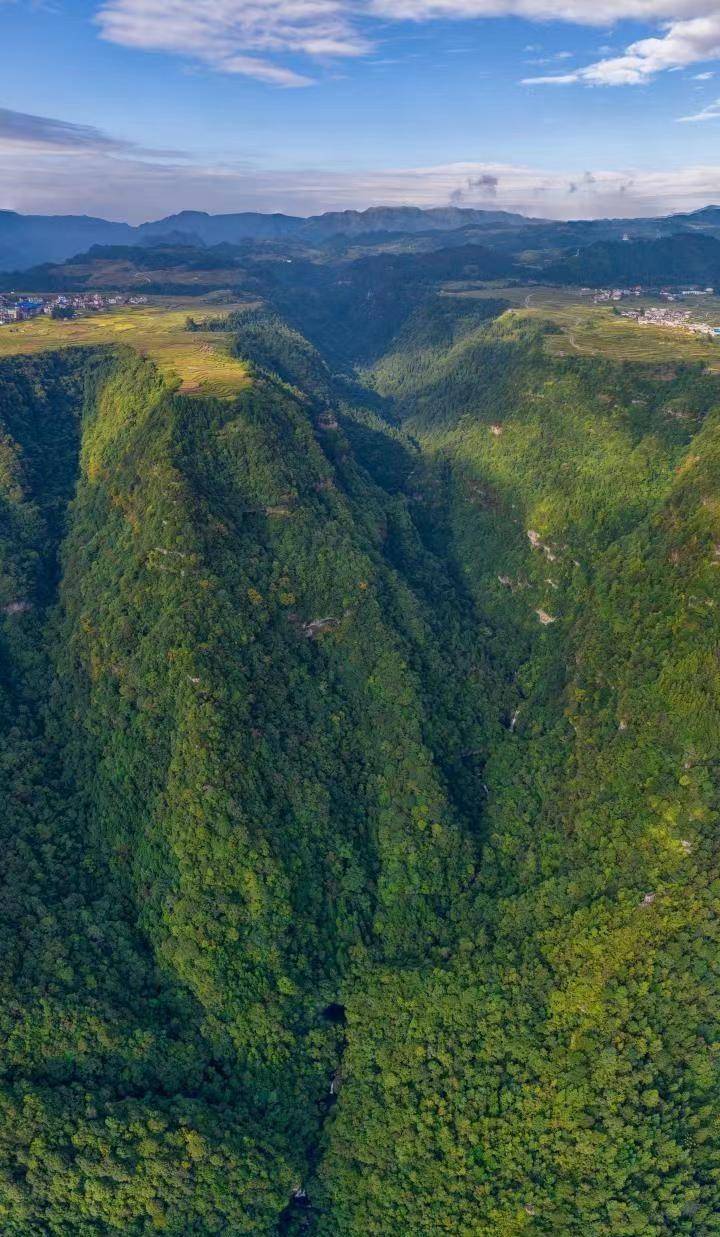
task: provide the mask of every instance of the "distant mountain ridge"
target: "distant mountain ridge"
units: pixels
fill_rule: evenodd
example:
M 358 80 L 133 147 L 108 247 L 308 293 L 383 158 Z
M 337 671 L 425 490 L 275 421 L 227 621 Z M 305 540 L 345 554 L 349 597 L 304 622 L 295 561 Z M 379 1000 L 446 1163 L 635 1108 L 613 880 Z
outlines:
M 435 230 L 442 231 L 486 224 L 506 223 L 525 227 L 536 221 L 512 212 L 452 207 L 424 209 L 416 207 L 397 207 L 372 207 L 362 211 L 354 210 L 327 212 L 320 215 L 307 217 L 249 212 L 223 215 L 211 215 L 204 212 L 184 211 L 161 220 L 138 226 L 138 233 L 144 237 L 153 237 L 171 232 L 190 232 L 210 244 L 249 238 L 274 239 L 297 237 L 310 240 L 323 240 L 335 235 L 363 235 L 375 232 L 395 232 L 414 233 Z
M 448 207 L 425 210 L 417 207 L 374 207 L 363 211 L 349 210 L 308 217 L 250 212 L 214 215 L 199 211 L 187 211 L 136 226 L 85 216 L 26 216 L 10 211 L 0 211 L 0 270 L 20 270 L 46 262 L 59 262 L 97 245 L 155 243 L 160 239 L 185 237 L 191 242 L 212 245 L 253 240 L 302 240 L 308 242 L 322 242 L 338 235 L 357 236 L 381 232 L 417 233 L 499 225 L 525 227 L 537 222 L 506 211 Z
M 18 272 L 48 264 L 58 264 L 98 246 L 211 248 L 219 246 L 256 246 L 309 257 L 316 248 L 340 257 L 344 251 L 350 257 L 375 250 L 422 253 L 440 247 L 476 244 L 512 255 L 517 263 L 540 269 L 557 268 L 557 278 L 567 276 L 569 282 L 593 282 L 593 277 L 612 278 L 631 264 L 627 246 L 675 240 L 720 240 L 720 206 L 709 205 L 696 211 L 667 216 L 630 219 L 556 220 L 533 218 L 501 210 L 484 210 L 451 206 L 426 209 L 412 206 L 371 207 L 365 210 L 333 211 L 307 217 L 277 213 L 245 212 L 214 215 L 189 210 L 135 226 L 88 216 L 38 216 L 0 210 L 0 272 Z M 693 266 L 704 260 L 700 250 L 689 250 Z M 690 281 L 705 275 L 682 271 L 679 276 Z M 653 272 L 644 269 L 636 278 L 644 282 Z M 588 262 L 599 269 L 573 270 Z M 622 247 L 603 253 L 596 247 Z M 671 255 L 683 259 L 681 247 Z
M 47 216 L 23 215 L 10 211 L 0 211 L 0 270 L 24 269 L 42 262 L 59 262 L 96 244 L 129 244 L 136 238 L 136 230 L 130 225 L 87 216 Z

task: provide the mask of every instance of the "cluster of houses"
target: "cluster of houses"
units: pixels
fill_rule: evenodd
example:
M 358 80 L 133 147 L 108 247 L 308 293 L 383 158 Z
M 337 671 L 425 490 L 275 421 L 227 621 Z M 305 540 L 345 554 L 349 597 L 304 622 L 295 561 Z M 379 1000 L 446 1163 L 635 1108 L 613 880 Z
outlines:
M 25 321 L 42 315 L 57 318 L 70 318 L 108 310 L 114 306 L 146 304 L 148 300 L 147 296 L 139 295 L 124 295 L 116 294 L 108 296 L 93 292 L 89 293 L 40 295 L 0 294 L 0 325 Z
M 600 289 L 593 294 L 593 304 L 599 304 L 620 301 L 627 297 L 642 295 L 642 290 L 638 288 L 631 289 Z M 589 288 L 581 288 L 581 293 L 588 295 L 594 291 Z
M 593 302 L 597 304 L 622 301 L 627 298 L 646 296 L 658 296 L 669 301 L 678 301 L 682 299 L 709 295 L 713 295 L 716 290 L 712 287 L 701 288 L 691 287 L 683 289 L 653 288 L 635 286 L 627 289 L 607 289 L 603 288 L 595 291 L 589 288 L 582 288 L 580 292 L 588 295 L 593 293 Z
M 683 330 L 692 333 L 716 338 L 720 338 L 720 327 L 703 321 L 693 321 L 691 311 L 677 308 L 668 308 L 662 307 L 651 307 L 639 310 L 628 310 L 620 311 L 622 317 L 629 318 L 635 321 L 641 326 L 656 326 Z

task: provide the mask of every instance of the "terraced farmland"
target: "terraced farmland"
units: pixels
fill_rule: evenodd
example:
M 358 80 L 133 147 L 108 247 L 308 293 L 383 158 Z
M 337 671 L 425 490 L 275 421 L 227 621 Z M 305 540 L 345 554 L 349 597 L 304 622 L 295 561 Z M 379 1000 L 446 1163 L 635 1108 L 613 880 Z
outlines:
M 513 305 L 513 312 L 532 318 L 550 321 L 560 330 L 558 334 L 548 336 L 546 346 L 553 356 L 601 356 L 618 361 L 643 362 L 684 361 L 705 363 L 712 372 L 720 372 L 720 341 L 693 335 L 678 329 L 647 327 L 618 315 L 611 304 L 597 305 L 574 289 L 543 287 L 508 287 L 487 284 L 477 288 L 448 285 L 444 294 L 451 296 L 479 298 L 500 297 Z M 720 298 L 702 297 L 687 305 L 699 319 L 720 325 Z M 633 308 L 643 308 L 666 303 L 655 299 L 634 298 L 622 303 Z
M 227 353 L 223 333 L 198 330 L 186 331 L 186 319 L 190 313 L 201 322 L 203 317 L 218 312 L 218 306 L 195 297 L 186 301 L 156 298 L 152 304 L 128 307 L 70 321 L 57 321 L 44 316 L 0 329 L 0 357 L 21 354 L 30 354 L 69 347 L 123 344 L 152 359 L 166 378 L 183 392 L 230 398 L 248 383 L 247 367 Z M 222 313 L 238 308 L 236 303 L 222 306 Z

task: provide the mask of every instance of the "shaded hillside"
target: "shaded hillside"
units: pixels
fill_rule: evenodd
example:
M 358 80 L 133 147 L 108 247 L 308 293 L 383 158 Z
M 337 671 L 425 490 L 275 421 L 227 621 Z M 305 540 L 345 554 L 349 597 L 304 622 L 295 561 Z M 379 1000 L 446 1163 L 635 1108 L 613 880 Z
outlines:
M 376 377 L 426 451 L 454 477 L 451 516 L 456 554 L 490 630 L 489 652 L 506 670 L 508 735 L 485 767 L 488 831 L 475 903 L 482 924 L 447 967 L 375 980 L 354 1008 L 354 1030 L 345 1058 L 348 1082 L 332 1126 L 320 1175 L 333 1220 L 319 1220 L 321 1233 L 596 1234 L 709 1234 L 715 1231 L 718 1086 L 714 1063 L 720 1029 L 720 988 L 717 973 L 718 854 L 717 504 L 720 388 L 700 371 L 550 362 L 540 349 L 541 336 L 506 319 L 417 366 L 383 362 Z
M 714 286 L 720 283 L 720 239 L 698 233 L 685 233 L 657 240 L 622 242 L 602 242 L 585 248 L 544 270 L 543 277 L 555 283 L 624 286 L 640 285 L 651 286 L 685 285 Z
M 302 319 L 305 331 L 327 347 L 337 348 L 343 337 L 342 352 L 354 357 L 362 346 L 376 352 L 419 301 L 425 290 L 446 280 L 499 278 L 515 273 L 513 259 L 480 245 L 466 244 L 419 254 L 380 254 L 349 261 L 315 261 L 301 255 L 289 261 L 274 253 L 251 252 L 225 243 L 210 248 L 161 243 L 155 247 L 99 246 L 62 264 L 46 264 L 25 272 L 16 271 L 0 275 L 0 290 L 8 292 L 21 283 L 24 291 L 63 292 L 94 289 L 161 295 L 202 295 L 217 291 L 266 296 L 282 313 Z
M 378 255 L 331 267 L 322 267 L 312 263 L 278 266 L 269 273 L 268 300 L 335 362 L 356 364 L 366 362 L 378 356 L 407 321 L 448 280 L 489 280 L 513 274 L 515 268 L 512 258 L 479 245 L 468 244 L 423 254 Z
M 95 245 L 86 252 L 60 263 L 45 263 L 26 271 L 15 270 L 0 274 L 0 289 L 6 291 L 19 287 L 28 292 L 74 292 L 94 289 L 153 294 L 189 294 L 202 295 L 219 288 L 232 288 L 248 279 L 240 263 L 241 253 L 235 248 L 224 244 L 210 250 L 196 245 L 163 243 L 152 247 L 125 245 Z

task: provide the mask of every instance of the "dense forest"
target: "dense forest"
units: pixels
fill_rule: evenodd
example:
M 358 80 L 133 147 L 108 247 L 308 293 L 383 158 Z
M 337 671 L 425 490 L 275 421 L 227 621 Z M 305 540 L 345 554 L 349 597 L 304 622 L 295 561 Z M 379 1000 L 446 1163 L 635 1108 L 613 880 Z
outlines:
M 546 324 L 508 311 L 501 300 L 462 301 L 428 295 L 422 267 L 409 279 L 403 259 L 359 263 L 343 288 L 274 277 L 272 304 L 208 322 L 250 366 L 251 383 L 233 400 L 180 394 L 129 348 L 72 349 L 0 362 L 0 689 L 2 837 L 0 1229 L 11 1237 L 88 1237 L 100 1234 L 315 1234 L 320 1237 L 694 1236 L 720 1233 L 719 693 L 720 381 L 698 365 L 643 365 L 549 355 Z
M 560 261 L 550 264 L 544 271 L 545 278 L 556 283 L 595 286 L 609 284 L 625 287 L 636 285 L 652 286 L 715 285 L 720 281 L 720 241 L 716 236 L 699 233 L 680 233 L 663 239 L 614 240 L 597 242 L 564 256 Z

